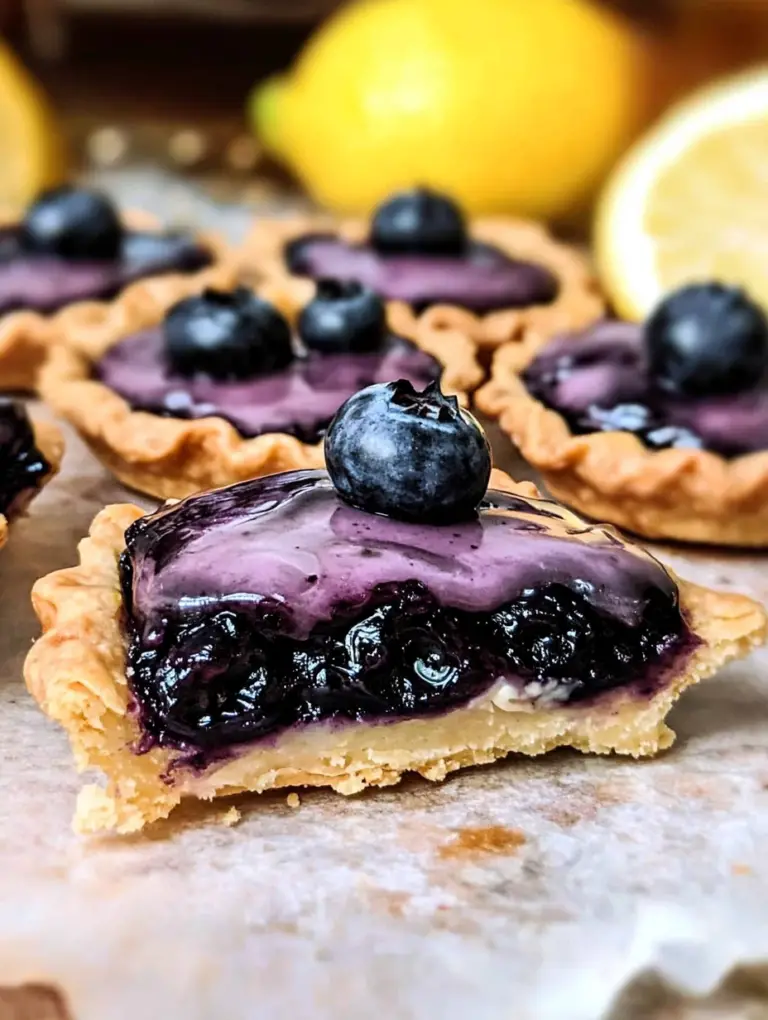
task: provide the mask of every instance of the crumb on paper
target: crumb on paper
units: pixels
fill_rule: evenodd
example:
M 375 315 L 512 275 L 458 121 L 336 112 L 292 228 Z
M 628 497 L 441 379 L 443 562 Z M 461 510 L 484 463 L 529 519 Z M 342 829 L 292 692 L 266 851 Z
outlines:
M 752 868 L 748 865 L 740 863 L 733 863 L 731 869 L 733 876 L 747 876 L 752 874 Z
M 300 805 L 301 802 L 298 794 L 292 791 L 287 797 L 286 802 L 288 806 L 293 809 L 297 809 Z
M 483 827 L 467 827 L 455 831 L 454 838 L 448 843 L 438 848 L 438 857 L 445 859 L 489 855 L 512 855 L 527 842 L 525 835 L 519 830 L 497 825 Z
M 241 819 L 241 813 L 238 808 L 233 806 L 226 811 L 221 817 L 221 824 L 228 827 L 234 827 Z

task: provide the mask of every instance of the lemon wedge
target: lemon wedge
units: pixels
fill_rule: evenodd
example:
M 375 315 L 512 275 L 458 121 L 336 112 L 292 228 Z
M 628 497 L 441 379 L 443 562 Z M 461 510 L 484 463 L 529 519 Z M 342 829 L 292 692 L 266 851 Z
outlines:
M 0 42 L 0 205 L 4 212 L 18 212 L 44 187 L 57 183 L 66 176 L 66 163 L 63 144 L 52 113 L 42 92 L 8 47 Z
M 762 69 L 707 87 L 676 107 L 631 150 L 611 177 L 598 205 L 595 236 L 596 257 L 603 282 L 619 313 L 629 319 L 642 320 L 669 290 L 690 282 L 714 279 L 742 286 L 768 309 L 768 69 Z

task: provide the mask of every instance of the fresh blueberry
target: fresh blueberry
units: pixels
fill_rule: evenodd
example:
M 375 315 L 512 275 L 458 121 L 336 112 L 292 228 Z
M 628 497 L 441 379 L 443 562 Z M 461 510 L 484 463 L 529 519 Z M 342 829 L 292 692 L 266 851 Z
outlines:
M 768 360 L 768 321 L 764 312 L 741 289 L 717 283 L 684 286 L 664 299 L 647 322 L 645 333 L 651 373 L 662 388 L 693 396 L 736 392 L 754 386 L 763 376 Z
M 104 260 L 116 258 L 120 251 L 123 233 L 118 212 L 108 197 L 96 191 L 70 186 L 63 186 L 43 192 L 28 209 L 20 227 L 20 242 L 26 250 L 38 254 L 53 255 L 72 260 Z
M 184 299 L 172 307 L 166 315 L 164 326 L 166 352 L 173 370 L 182 375 L 204 374 L 216 379 L 227 380 L 247 378 L 255 375 L 279 370 L 287 366 L 293 358 L 290 327 L 285 319 L 275 307 L 242 286 L 229 293 L 206 288 L 202 294 Z
M 373 351 L 380 347 L 386 331 L 386 316 L 383 301 L 375 294 L 358 283 L 324 279 L 318 282 L 316 295 L 302 311 L 298 321 L 298 332 L 303 342 L 308 348 L 327 353 Z
M 371 231 L 371 243 L 382 254 L 421 254 L 453 256 L 462 254 L 466 247 L 468 234 L 465 219 L 459 207 L 449 198 L 425 188 L 417 188 L 395 194 L 377 208 L 373 217 Z
M 406 380 L 369 386 L 351 397 L 338 411 L 325 436 L 325 454 L 328 472 L 339 495 L 348 503 L 363 510 L 404 520 L 438 523 L 470 519 L 486 493 L 491 467 L 491 452 L 484 433 L 472 415 L 461 409 L 456 398 L 443 395 L 437 383 L 431 383 L 421 394 Z

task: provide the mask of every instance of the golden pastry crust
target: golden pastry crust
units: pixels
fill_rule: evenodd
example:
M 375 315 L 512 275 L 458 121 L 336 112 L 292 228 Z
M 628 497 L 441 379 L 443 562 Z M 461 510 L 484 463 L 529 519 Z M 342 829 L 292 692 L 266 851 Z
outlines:
M 236 269 L 232 253 L 219 237 L 207 234 L 199 236 L 199 240 L 213 253 L 212 265 L 200 271 L 183 276 L 173 273 L 159 275 L 129 284 L 113 302 L 95 301 L 76 302 L 50 317 L 33 311 L 17 311 L 0 317 L 0 391 L 36 391 L 39 373 L 49 350 L 69 321 L 71 313 L 75 316 L 96 317 L 117 302 L 130 305 L 135 300 L 140 303 L 147 292 L 161 302 L 168 288 L 175 289 L 174 282 L 177 277 L 182 278 L 189 284 L 192 293 L 205 285 L 218 286 L 236 278 Z M 130 211 L 125 214 L 126 225 L 135 229 L 159 229 L 157 219 L 139 211 Z M 8 224 L 8 219 L 0 218 L 0 225 Z
M 64 441 L 60 430 L 54 425 L 47 422 L 31 422 L 36 447 L 51 467 L 49 471 L 40 482 L 37 488 L 30 491 L 23 500 L 17 500 L 13 508 L 11 520 L 21 515 L 40 490 L 45 485 L 59 472 L 64 450 Z M 0 514 L 0 549 L 6 543 L 8 536 L 8 520 L 5 515 Z
M 503 343 L 527 339 L 542 345 L 559 333 L 585 328 L 604 314 L 605 306 L 596 278 L 584 256 L 573 248 L 557 241 L 537 222 L 507 218 L 489 218 L 472 221 L 472 238 L 493 245 L 512 257 L 536 263 L 550 270 L 561 282 L 558 297 L 551 304 L 477 314 L 455 305 L 441 304 L 432 306 L 416 315 L 407 303 L 390 301 L 391 318 L 397 329 L 409 332 L 422 327 L 432 332 L 459 331 L 472 339 L 483 350 L 492 350 Z M 360 243 L 367 237 L 368 225 L 363 219 L 339 221 L 324 216 L 305 216 L 281 220 L 260 220 L 252 229 L 239 253 L 243 274 L 248 278 L 267 281 L 296 300 L 303 301 L 312 291 L 312 281 L 290 274 L 283 256 L 285 244 L 309 233 L 333 231 L 351 243 Z
M 184 420 L 135 410 L 114 391 L 91 377 L 93 364 L 114 344 L 135 332 L 159 324 L 170 305 L 198 289 L 185 278 L 177 276 L 136 288 L 111 304 L 81 306 L 67 310 L 58 319 L 60 342 L 52 348 L 40 374 L 40 389 L 46 401 L 72 423 L 106 467 L 126 485 L 159 498 L 182 498 L 198 491 L 280 471 L 323 467 L 322 443 L 306 444 L 285 433 L 268 433 L 251 439 L 243 438 L 230 423 L 219 417 Z M 475 344 L 456 331 L 436 332 L 422 328 L 411 333 L 400 331 L 442 364 L 441 386 L 444 392 L 456 394 L 465 405 L 468 401 L 467 392 L 478 386 L 484 374 L 477 360 Z M 260 287 L 258 293 L 275 303 L 294 322 L 303 304 L 292 301 L 280 288 Z M 231 266 L 220 268 L 218 286 L 228 289 L 236 283 Z
M 566 420 L 530 395 L 519 375 L 536 355 L 535 346 L 516 348 L 510 345 L 496 352 L 490 381 L 475 394 L 476 408 L 495 419 L 516 444 L 524 458 L 540 472 L 549 490 L 557 499 L 596 520 L 607 521 L 644 537 L 743 547 L 768 547 L 768 451 L 728 459 L 708 451 L 689 449 L 651 450 L 629 432 L 573 434 Z
M 96 768 L 106 776 L 107 786 L 87 785 L 79 795 L 75 826 L 81 833 L 111 829 L 129 833 L 168 815 L 184 796 L 207 799 L 241 792 L 300 786 L 328 786 L 342 794 L 353 794 L 368 786 L 394 785 L 410 770 L 436 782 L 457 768 L 490 762 L 514 752 L 537 756 L 559 746 L 570 746 L 585 752 L 648 755 L 670 745 L 675 737 L 663 720 L 683 690 L 766 639 L 766 615 L 760 605 L 743 596 L 718 593 L 678 580 L 681 602 L 690 626 L 702 642 L 654 695 L 642 700 L 628 690 L 616 690 L 593 706 L 536 708 L 518 703 L 505 705 L 494 691 L 467 706 L 438 717 L 393 723 L 329 728 L 319 725 L 295 729 L 200 772 L 175 768 L 173 783 L 164 780 L 175 753 L 156 747 L 138 756 L 130 750 L 140 735 L 129 701 L 125 670 L 126 641 L 121 625 L 122 601 L 118 581 L 118 557 L 124 548 L 124 530 L 143 513 L 133 505 L 108 506 L 94 520 L 89 537 L 80 543 L 80 565 L 53 573 L 35 583 L 32 598 L 45 635 L 31 649 L 25 664 L 25 683 L 44 711 L 66 729 L 79 771 Z M 517 484 L 496 472 L 491 484 L 529 497 L 538 495 L 532 484 Z

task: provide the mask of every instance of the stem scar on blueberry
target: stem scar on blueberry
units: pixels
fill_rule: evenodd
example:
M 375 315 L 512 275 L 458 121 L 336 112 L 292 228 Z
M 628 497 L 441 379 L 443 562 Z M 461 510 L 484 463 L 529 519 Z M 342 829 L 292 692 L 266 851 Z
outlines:
M 340 497 L 349 504 L 364 511 L 416 523 L 443 524 L 472 520 L 485 495 L 491 472 L 491 451 L 485 435 L 475 417 L 461 408 L 456 397 L 443 394 L 435 381 L 418 393 L 409 381 L 401 381 L 372 385 L 356 393 L 341 407 L 328 428 L 325 439 L 325 457 L 329 476 Z
M 386 334 L 387 324 L 384 302 L 374 292 L 357 282 L 324 278 L 317 281 L 315 297 L 303 308 L 298 321 L 298 333 L 307 349 L 328 353 L 363 353 L 377 350 L 381 345 Z
M 207 288 L 200 294 L 181 300 L 167 312 L 163 327 L 166 355 L 173 371 L 184 376 L 203 374 L 218 380 L 238 380 L 281 370 L 293 360 L 290 325 L 277 308 L 245 287 L 239 287 L 230 292 Z
M 661 388 L 689 396 L 705 396 L 738 392 L 755 387 L 764 379 L 768 362 L 768 320 L 764 311 L 742 289 L 715 282 L 685 286 L 669 294 L 652 313 L 645 326 L 645 339 L 651 375 Z

